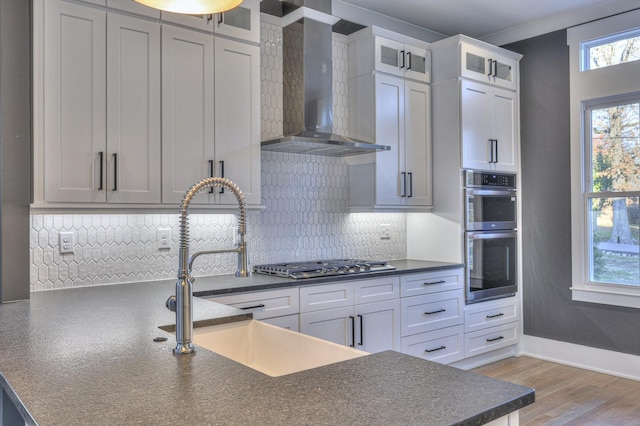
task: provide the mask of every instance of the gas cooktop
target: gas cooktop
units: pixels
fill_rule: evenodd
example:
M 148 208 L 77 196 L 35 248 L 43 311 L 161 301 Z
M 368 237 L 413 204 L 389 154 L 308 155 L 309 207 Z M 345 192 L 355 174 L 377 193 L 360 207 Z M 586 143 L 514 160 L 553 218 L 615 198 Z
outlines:
M 395 270 L 395 267 L 388 265 L 386 261 L 379 261 L 352 259 L 329 259 L 331 260 L 309 261 L 255 265 L 253 269 L 256 273 L 265 274 L 296 279 L 315 278 L 325 276 L 348 275 L 391 270 Z

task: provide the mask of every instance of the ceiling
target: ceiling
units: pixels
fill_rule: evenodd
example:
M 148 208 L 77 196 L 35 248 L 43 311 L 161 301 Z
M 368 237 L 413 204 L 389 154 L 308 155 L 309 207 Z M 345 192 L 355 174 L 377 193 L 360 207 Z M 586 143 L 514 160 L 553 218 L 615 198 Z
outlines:
M 587 7 L 598 6 L 605 9 L 615 1 L 609 0 L 397 0 L 393 1 L 385 0 L 342 0 L 343 2 L 401 20 L 446 35 L 463 34 L 477 38 L 485 38 L 489 35 L 561 14 L 567 14 L 576 13 Z

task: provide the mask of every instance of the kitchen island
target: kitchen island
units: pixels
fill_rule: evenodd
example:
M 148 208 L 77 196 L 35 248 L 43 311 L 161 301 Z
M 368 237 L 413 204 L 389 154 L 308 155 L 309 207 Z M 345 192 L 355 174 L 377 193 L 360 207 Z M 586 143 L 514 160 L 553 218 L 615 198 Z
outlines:
M 533 402 L 534 390 L 391 351 L 384 352 L 280 377 L 270 377 L 202 348 L 194 355 L 175 357 L 171 352 L 175 344 L 174 336 L 158 327 L 175 324 L 175 315 L 164 307 L 165 299 L 174 292 L 175 280 L 161 282 L 89 287 L 31 294 L 31 300 L 0 305 L 0 379 L 5 401 L 10 400 L 27 424 L 53 425 L 120 424 L 199 424 L 422 424 L 426 425 L 481 424 L 500 418 Z M 239 310 L 196 298 L 194 302 L 194 318 L 196 326 L 246 319 L 251 316 Z M 279 279 L 268 277 L 237 278 L 216 276 L 215 282 L 225 281 L 230 288 L 247 285 L 238 280 L 259 285 L 276 285 Z M 214 285 L 206 279 L 197 279 L 195 289 Z M 11 414 L 12 408 L 7 406 L 4 415 Z

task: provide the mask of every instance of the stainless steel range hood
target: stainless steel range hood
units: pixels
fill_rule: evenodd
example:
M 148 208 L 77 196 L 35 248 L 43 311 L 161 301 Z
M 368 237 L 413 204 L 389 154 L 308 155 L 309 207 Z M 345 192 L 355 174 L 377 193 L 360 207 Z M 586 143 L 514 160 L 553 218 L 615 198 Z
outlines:
M 332 94 L 333 90 L 332 71 L 332 24 L 318 20 L 327 17 L 338 21 L 324 11 L 307 8 L 303 6 L 290 14 L 304 16 L 283 28 L 283 130 L 285 136 L 262 142 L 262 150 L 299 153 L 330 156 L 344 156 L 391 150 L 389 146 L 379 145 L 357 140 L 334 134 L 333 129 Z M 304 9 L 314 12 L 305 16 Z

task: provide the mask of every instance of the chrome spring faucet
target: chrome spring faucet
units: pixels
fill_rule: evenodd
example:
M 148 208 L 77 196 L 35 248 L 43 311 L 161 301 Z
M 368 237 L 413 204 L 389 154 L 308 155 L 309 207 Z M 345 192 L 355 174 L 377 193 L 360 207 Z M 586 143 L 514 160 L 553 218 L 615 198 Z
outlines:
M 193 280 L 191 273 L 194 260 L 199 256 L 207 254 L 238 253 L 238 265 L 235 277 L 247 277 L 251 275 L 248 268 L 247 249 L 245 238 L 246 232 L 246 204 L 244 195 L 238 186 L 230 180 L 222 177 L 211 177 L 202 180 L 192 186 L 186 193 L 181 204 L 180 217 L 180 237 L 178 279 L 176 286 L 176 293 L 167 300 L 166 306 L 171 310 L 176 312 L 176 335 L 177 345 L 172 352 L 176 355 L 183 355 L 195 352 L 195 347 L 192 342 L 193 326 Z M 222 187 L 232 192 L 236 197 L 239 207 L 238 230 L 240 239 L 238 244 L 235 248 L 229 249 L 204 251 L 198 252 L 189 257 L 189 239 L 188 208 L 193 197 L 203 190 L 215 187 Z

